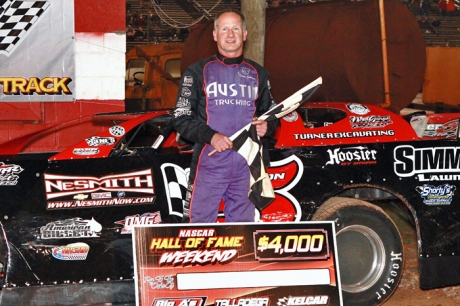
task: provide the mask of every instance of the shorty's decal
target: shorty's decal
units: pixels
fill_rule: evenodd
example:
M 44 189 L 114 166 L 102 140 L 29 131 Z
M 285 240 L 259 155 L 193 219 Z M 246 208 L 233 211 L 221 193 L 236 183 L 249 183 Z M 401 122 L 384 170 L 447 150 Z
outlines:
M 417 192 L 419 192 L 421 197 L 423 198 L 423 202 L 427 205 L 450 205 L 452 201 L 453 196 L 456 189 L 456 186 L 451 185 L 447 184 L 437 186 L 426 184 L 422 186 L 417 186 L 416 188 Z

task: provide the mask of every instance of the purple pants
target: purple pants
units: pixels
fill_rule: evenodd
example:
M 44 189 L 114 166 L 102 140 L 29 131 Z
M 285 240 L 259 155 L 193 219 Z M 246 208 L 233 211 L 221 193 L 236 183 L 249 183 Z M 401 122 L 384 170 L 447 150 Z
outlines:
M 212 223 L 216 222 L 220 203 L 222 199 L 225 201 L 224 212 L 226 222 L 253 222 L 255 214 L 255 205 L 248 199 L 248 195 L 250 188 L 250 175 L 248 166 L 246 161 L 243 157 L 233 150 L 228 150 L 208 156 L 208 154 L 213 148 L 208 145 L 202 152 L 197 167 L 190 204 L 190 223 Z

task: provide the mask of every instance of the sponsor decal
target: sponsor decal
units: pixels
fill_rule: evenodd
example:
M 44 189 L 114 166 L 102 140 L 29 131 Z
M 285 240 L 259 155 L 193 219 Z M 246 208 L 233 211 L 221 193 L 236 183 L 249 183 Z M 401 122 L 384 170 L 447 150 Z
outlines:
M 152 306 L 204 306 L 207 298 L 205 297 L 184 297 L 182 298 L 157 298 L 153 301 Z
M 252 105 L 252 101 L 248 100 L 232 99 L 215 99 L 214 101 L 216 105 L 237 105 L 246 106 L 250 106 Z
M 460 147 L 441 147 L 415 148 L 409 145 L 403 145 L 395 147 L 394 151 L 394 170 L 395 174 L 401 177 L 411 177 L 417 175 L 420 182 L 421 181 L 447 181 L 460 180 L 460 174 L 458 174 L 460 167 Z
M 30 95 L 34 93 L 44 95 L 63 95 L 61 94 L 71 95 L 72 93 L 68 87 L 69 83 L 73 80 L 69 77 L 45 77 L 41 79 L 32 76 L 29 80 L 22 77 L 0 77 L 0 82 L 3 86 L 2 93 L 6 95 Z
M 267 297 L 258 297 L 256 298 L 234 298 L 216 299 L 215 302 L 215 306 L 269 306 L 270 304 L 270 299 Z
M 94 155 L 99 153 L 99 149 L 95 148 L 77 148 L 73 149 L 73 154 L 78 155 Z
M 88 198 L 88 195 L 82 194 L 78 194 L 74 196 L 73 199 L 79 200 L 83 200 Z
M 335 165 L 335 164 L 343 166 L 357 165 L 361 165 L 376 164 L 377 156 L 377 150 L 370 150 L 365 146 L 355 146 L 357 147 L 337 148 L 333 150 L 329 149 L 327 151 L 329 155 L 329 160 L 325 165 Z
M 298 119 L 298 115 L 296 111 L 294 111 L 288 114 L 283 117 L 282 117 L 285 121 L 289 122 L 293 122 L 297 120 Z
M 62 260 L 86 260 L 89 250 L 89 245 L 85 243 L 80 242 L 69 244 L 65 246 L 52 247 L 52 256 L 57 259 Z
M 189 108 L 177 108 L 174 110 L 174 114 L 175 118 L 185 115 L 188 116 L 190 116 L 192 112 L 191 111 Z
M 227 97 L 239 97 L 244 98 L 253 99 L 257 96 L 258 88 L 257 86 L 253 86 L 242 84 L 222 84 L 215 82 L 209 83 L 206 88 L 206 91 L 208 98 Z
M 51 222 L 40 228 L 40 239 L 61 239 L 84 238 L 95 238 L 100 237 L 100 233 L 102 229 L 102 225 L 93 219 L 89 220 L 84 220 L 81 218 L 75 217 L 77 218 L 68 219 L 60 221 Z
M 47 210 L 71 209 L 80 208 L 108 207 L 119 206 L 140 205 L 153 204 L 155 200 L 155 195 L 150 197 L 132 197 L 122 198 L 91 200 L 79 200 L 71 201 L 73 200 L 65 201 L 49 201 L 47 204 Z
M 49 174 L 44 174 L 45 188 L 47 199 L 52 199 L 82 193 L 92 193 L 101 190 L 110 192 L 112 191 L 116 192 L 120 190 L 141 193 L 154 194 L 152 173 L 150 168 L 142 170 L 124 173 L 108 175 L 102 177 L 80 176 Z
M 148 212 L 141 215 L 137 214 L 138 215 L 129 216 L 125 217 L 125 219 L 121 221 L 117 221 L 114 223 L 118 224 L 123 225 L 123 229 L 121 230 L 121 234 L 131 234 L 134 226 L 139 225 L 149 225 L 158 224 L 162 222 L 160 212 L 156 212 L 152 213 Z
M 346 106 L 349 111 L 355 114 L 362 115 L 364 115 L 370 112 L 370 111 L 367 107 L 367 106 L 361 104 L 355 103 L 350 103 L 352 104 L 347 104 Z
M 192 86 L 193 84 L 193 77 L 191 76 L 184 76 L 183 82 L 183 86 Z
M 190 108 L 190 104 L 189 99 L 181 97 L 179 97 L 177 101 L 176 108 L 188 108 L 188 109 Z
M 350 116 L 350 120 L 351 128 L 355 129 L 356 128 L 381 128 L 393 123 L 389 116 L 368 116 L 364 117 L 358 116 Z
M 98 193 L 91 193 L 91 198 L 94 199 L 105 199 L 112 198 L 111 192 L 100 192 Z
M 402 259 L 402 253 L 396 253 L 393 251 L 391 251 L 391 262 L 389 266 L 391 269 L 389 276 L 386 281 L 386 283 L 375 292 L 377 297 L 377 300 L 381 300 L 383 298 L 390 292 L 391 292 L 392 287 L 397 286 L 399 282 L 395 282 L 395 278 L 400 274 L 403 266 Z
M 173 276 L 154 276 L 156 277 L 145 276 L 143 282 L 148 284 L 151 290 L 152 289 L 167 289 L 171 290 L 175 287 L 174 278 Z
M 349 132 L 319 133 L 315 133 L 293 134 L 293 135 L 296 140 L 306 140 L 327 139 L 335 139 L 352 138 L 356 138 L 382 136 L 395 136 L 394 130 L 375 130 L 373 131 L 361 131 Z
M 250 71 L 250 69 L 246 67 L 242 67 L 241 69 L 241 73 L 244 75 L 248 75 Z
M 191 90 L 186 87 L 183 87 L 181 93 L 182 96 L 187 97 L 191 96 L 192 93 Z
M 446 184 L 438 186 L 428 185 L 430 184 L 425 184 L 422 186 L 417 186 L 415 190 L 421 194 L 419 195 L 423 198 L 423 202 L 427 205 L 450 205 L 452 201 L 453 196 L 456 189 L 456 186 Z
M 105 137 L 93 136 L 93 137 L 86 139 L 85 140 L 89 147 L 90 146 L 108 146 L 114 144 L 116 140 L 115 139 L 114 137 Z
M 278 299 L 277 306 L 297 306 L 318 305 L 328 305 L 329 301 L 329 296 L 325 295 L 309 295 L 305 296 L 295 296 L 293 297 L 291 296 Z
M 454 119 L 442 124 L 428 123 L 424 132 L 423 136 L 426 137 L 444 137 L 447 139 L 457 139 L 458 127 L 459 124 L 458 119 Z
M 12 186 L 17 185 L 19 178 L 18 174 L 20 173 L 24 170 L 21 166 L 13 164 L 5 164 L 4 162 L 0 162 L 0 186 Z
M 123 136 L 125 134 L 125 130 L 122 126 L 116 125 L 109 129 L 110 134 L 117 137 Z

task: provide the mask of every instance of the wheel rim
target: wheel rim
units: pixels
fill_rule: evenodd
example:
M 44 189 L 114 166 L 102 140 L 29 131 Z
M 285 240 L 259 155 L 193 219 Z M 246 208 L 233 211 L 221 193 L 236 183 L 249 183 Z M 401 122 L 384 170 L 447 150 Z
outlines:
M 337 233 L 337 242 L 339 265 L 342 290 L 354 293 L 365 291 L 377 282 L 381 275 L 385 266 L 385 249 L 382 241 L 376 232 L 368 227 L 360 225 L 351 225 L 344 228 Z

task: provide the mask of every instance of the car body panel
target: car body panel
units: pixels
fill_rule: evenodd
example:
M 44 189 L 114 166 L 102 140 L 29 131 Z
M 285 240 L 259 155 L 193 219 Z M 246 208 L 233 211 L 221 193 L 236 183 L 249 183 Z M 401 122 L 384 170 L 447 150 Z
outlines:
M 0 182 L 3 243 L 0 249 L 4 274 L 4 288 L 44 285 L 102 282 L 133 279 L 131 228 L 137 224 L 173 223 L 181 221 L 183 203 L 191 158 L 190 144 L 186 143 L 171 129 L 171 111 L 164 111 L 124 114 L 103 114 L 92 119 L 115 122 L 113 126 L 62 151 L 38 154 L 20 153 L 20 145 L 13 141 L 0 147 Z M 435 265 L 459 263 L 460 245 L 458 230 L 460 218 L 460 197 L 454 193 L 460 181 L 460 147 L 457 143 L 460 114 L 427 115 L 417 114 L 424 123 L 422 133 L 411 125 L 412 118 L 403 117 L 372 105 L 333 102 L 335 103 L 311 103 L 282 118 L 274 138 L 268 141 L 271 163 L 268 170 L 277 198 L 255 217 L 261 221 L 290 221 L 309 220 L 324 201 L 334 196 L 342 196 L 352 190 L 354 196 L 362 197 L 361 191 L 379 190 L 402 201 L 415 221 L 418 237 L 419 258 L 425 263 L 421 267 L 421 287 L 429 288 L 460 283 L 460 277 L 442 278 L 441 272 L 431 273 Z M 224 221 L 225 216 L 220 211 L 219 220 Z

